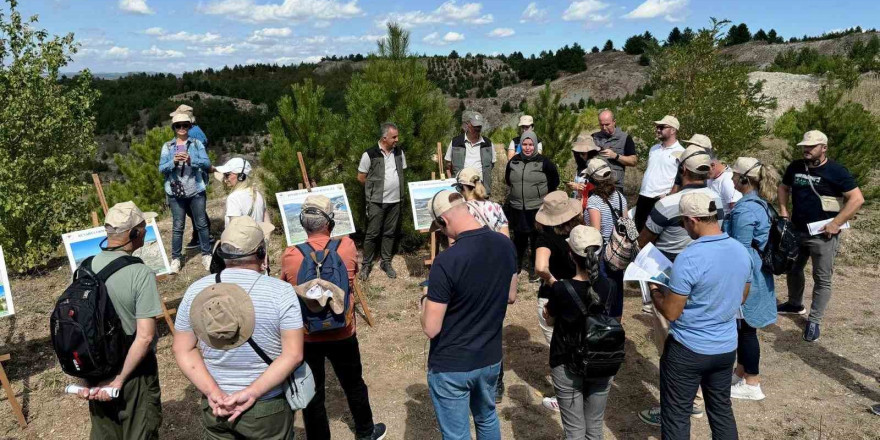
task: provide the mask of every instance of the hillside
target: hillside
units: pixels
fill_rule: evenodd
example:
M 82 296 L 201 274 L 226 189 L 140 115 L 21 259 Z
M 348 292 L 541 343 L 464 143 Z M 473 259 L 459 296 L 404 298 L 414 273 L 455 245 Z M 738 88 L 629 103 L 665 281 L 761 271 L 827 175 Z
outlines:
M 847 35 L 839 38 L 815 41 L 778 44 L 771 44 L 761 41 L 755 41 L 723 48 L 721 52 L 730 56 L 735 60 L 749 65 L 759 69 L 765 69 L 773 62 L 777 55 L 789 49 L 798 50 L 805 48 L 814 49 L 822 55 L 845 55 L 856 41 L 866 42 L 876 35 L 880 35 L 878 32 L 865 32 Z

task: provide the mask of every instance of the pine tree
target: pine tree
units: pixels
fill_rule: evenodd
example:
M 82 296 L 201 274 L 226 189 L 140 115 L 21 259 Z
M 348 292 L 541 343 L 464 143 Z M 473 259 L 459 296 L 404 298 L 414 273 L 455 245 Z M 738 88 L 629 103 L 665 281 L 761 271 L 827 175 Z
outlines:
M 548 81 L 534 102 L 528 104 L 525 113 L 533 116 L 535 120 L 535 132 L 540 135 L 543 146 L 543 155 L 547 157 L 557 165 L 567 163 L 570 157 L 571 144 L 577 137 L 580 131 L 580 126 L 577 115 L 567 106 L 561 105 L 561 93 L 553 92 Z
M 666 45 L 673 45 L 682 43 L 682 34 L 678 27 L 674 27 L 670 32 L 667 38 Z
M 599 53 L 600 51 L 598 47 L 597 46 L 593 46 L 591 49 L 591 53 Z
M 607 40 L 602 49 L 602 52 L 614 51 L 614 46 L 612 40 L 608 39 L 610 40 Z
M 760 29 L 753 35 L 752 40 L 757 41 L 767 41 L 769 40 L 768 36 L 764 31 L 763 29 Z

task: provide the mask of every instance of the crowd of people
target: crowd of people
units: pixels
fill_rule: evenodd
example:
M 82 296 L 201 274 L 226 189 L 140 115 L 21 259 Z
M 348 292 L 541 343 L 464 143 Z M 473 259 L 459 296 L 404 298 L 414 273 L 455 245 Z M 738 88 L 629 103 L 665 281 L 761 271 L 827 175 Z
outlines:
M 690 439 L 690 419 L 707 414 L 714 439 L 738 438 L 731 399 L 762 400 L 765 396 L 759 376 L 760 352 L 757 330 L 775 323 L 777 314 L 807 314 L 803 301 L 805 263 L 812 258 L 814 288 L 803 340 L 814 343 L 831 296 L 831 283 L 840 230 L 860 208 L 864 198 L 847 169 L 827 157 L 828 138 L 816 130 L 804 134 L 802 159 L 791 161 L 781 180 L 772 167 L 753 157 L 738 157 L 729 167 L 717 156 L 708 135 L 697 134 L 679 142 L 680 121 L 669 114 L 654 123 L 658 143 L 650 148 L 641 185 L 631 211 L 623 186 L 626 169 L 639 163 L 633 138 L 618 127 L 610 109 L 598 114 L 599 132 L 580 135 L 571 147 L 577 171 L 571 182 L 561 182 L 557 166 L 544 155 L 530 115 L 519 119 L 520 134 L 507 145 L 508 161 L 503 174 L 509 193 L 503 205 L 490 200 L 496 149 L 482 133 L 484 118 L 477 113 L 466 114 L 462 133 L 449 142 L 445 157 L 455 190 L 442 190 L 430 199 L 431 229 L 448 237 L 450 245 L 435 257 L 419 303 L 420 325 L 430 341 L 426 382 L 443 439 L 469 439 L 471 416 L 479 439 L 501 439 L 496 404 L 504 399 L 502 333 L 507 307 L 516 301 L 521 273 L 537 286 L 536 325 L 549 347 L 549 369 L 556 395 L 544 399 L 543 406 L 559 412 L 566 439 L 602 439 L 604 413 L 617 368 L 582 368 L 589 354 L 577 345 L 594 313 L 620 323 L 624 315 L 624 270 L 627 259 L 620 248 L 629 241 L 634 252 L 651 244 L 674 264 L 667 284 L 642 283 L 648 301 L 636 313 L 651 313 L 660 361 L 660 407 L 643 410 L 638 416 L 670 439 Z M 364 186 L 367 221 L 361 262 L 350 237 L 333 238 L 334 205 L 323 195 L 308 195 L 298 216 L 308 240 L 282 252 L 280 278 L 268 276 L 268 237 L 272 230 L 264 197 L 253 184 L 251 163 L 239 157 L 213 168 L 191 110 L 183 105 L 171 115 L 175 137 L 163 146 L 159 165 L 173 219 L 171 272 L 181 270 L 185 219 L 190 216 L 204 267 L 211 272 L 188 286 L 176 316 L 173 351 L 178 367 L 202 395 L 200 407 L 205 438 L 293 439 L 293 411 L 302 409 L 307 439 L 331 438 L 325 401 L 325 360 L 329 360 L 347 399 L 357 439 L 383 439 L 389 428 L 374 421 L 358 343 L 352 293 L 355 280 L 368 281 L 374 258 L 389 279 L 397 276 L 391 264 L 399 231 L 407 165 L 394 123 L 381 124 L 377 145 L 365 150 L 358 165 L 358 179 Z M 90 384 L 79 396 L 89 400 L 93 438 L 155 438 L 161 421 L 160 389 L 157 372 L 155 318 L 161 305 L 155 279 L 144 264 L 131 264 L 109 276 L 105 284 L 126 334 L 135 336 L 117 375 Z M 143 246 L 146 221 L 153 216 L 128 202 L 112 206 L 106 217 L 107 247 L 91 262 L 94 271 Z M 762 267 L 776 216 L 775 198 L 780 218 L 789 218 L 801 240 L 800 257 L 787 275 L 789 299 L 777 305 L 773 276 Z M 222 235 L 212 244 L 205 206 L 207 181 L 211 173 L 229 188 Z M 306 369 L 314 383 L 313 390 L 296 389 L 290 382 Z M 300 408 L 289 394 L 314 393 Z M 808 224 L 825 221 L 818 234 L 810 235 Z M 121 390 L 115 399 L 102 386 Z

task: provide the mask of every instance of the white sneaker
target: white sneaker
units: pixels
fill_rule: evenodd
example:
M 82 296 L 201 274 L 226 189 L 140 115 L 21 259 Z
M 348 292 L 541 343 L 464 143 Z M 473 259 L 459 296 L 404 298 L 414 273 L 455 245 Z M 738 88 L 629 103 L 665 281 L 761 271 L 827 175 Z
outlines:
M 645 313 L 649 314 L 653 314 L 653 305 L 650 303 L 646 304 L 644 304 L 642 308 L 642 312 Z
M 210 268 L 212 260 L 212 256 L 210 255 L 202 255 L 202 263 L 205 269 L 205 270 L 210 272 Z
M 734 373 L 732 373 L 731 378 L 731 386 L 733 386 L 744 380 L 744 378 L 740 377 Z
M 546 408 L 552 411 L 559 412 L 559 406 L 556 396 L 551 396 L 553 397 L 547 397 L 543 398 L 542 405 Z
M 180 259 L 172 259 L 170 263 L 170 272 L 171 274 L 175 274 L 179 272 L 182 264 Z
M 761 389 L 760 385 L 749 385 L 744 380 L 731 387 L 731 398 L 750 400 L 757 400 L 755 401 L 763 400 L 765 396 Z

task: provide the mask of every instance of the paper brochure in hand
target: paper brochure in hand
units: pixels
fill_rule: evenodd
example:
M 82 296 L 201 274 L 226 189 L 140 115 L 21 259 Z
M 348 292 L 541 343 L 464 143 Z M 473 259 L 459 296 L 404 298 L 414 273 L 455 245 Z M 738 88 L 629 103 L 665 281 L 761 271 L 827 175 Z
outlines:
M 806 224 L 808 229 L 811 236 L 819 235 L 824 233 L 824 226 L 834 219 L 828 219 Z M 846 222 L 838 228 L 841 230 L 850 228 L 849 222 Z
M 672 262 L 661 253 L 654 245 L 650 243 L 643 247 L 633 262 L 628 265 L 624 274 L 624 281 L 648 282 L 668 286 L 672 268 Z

